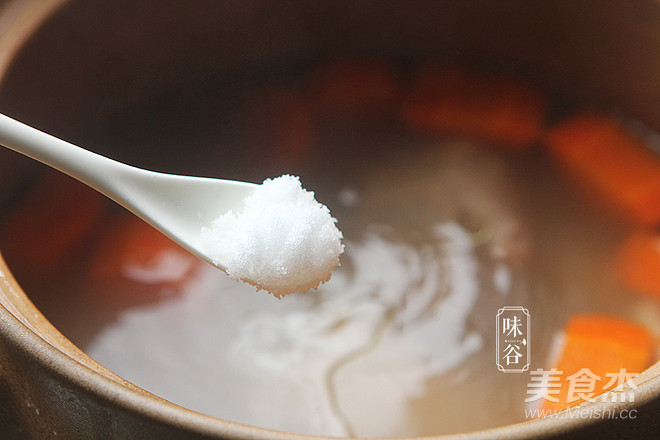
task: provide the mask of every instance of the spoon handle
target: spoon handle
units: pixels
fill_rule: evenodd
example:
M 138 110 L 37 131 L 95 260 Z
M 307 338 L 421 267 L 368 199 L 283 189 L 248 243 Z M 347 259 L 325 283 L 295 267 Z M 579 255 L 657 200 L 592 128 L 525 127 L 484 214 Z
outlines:
M 0 144 L 63 172 L 95 189 L 129 210 L 201 258 L 221 268 L 220 264 L 214 263 L 204 250 L 204 243 L 200 241 L 200 231 L 218 217 L 231 210 L 240 209 L 245 198 L 254 192 L 256 185 L 251 183 L 209 178 L 169 174 L 151 171 L 118 162 L 74 145 L 0 114 Z
M 135 168 L 113 160 L 79 147 L 33 128 L 0 113 L 0 144 L 10 149 L 25 155 L 65 173 L 86 184 L 113 199 L 117 199 L 118 194 L 113 183 L 118 181 L 121 175 L 132 172 Z

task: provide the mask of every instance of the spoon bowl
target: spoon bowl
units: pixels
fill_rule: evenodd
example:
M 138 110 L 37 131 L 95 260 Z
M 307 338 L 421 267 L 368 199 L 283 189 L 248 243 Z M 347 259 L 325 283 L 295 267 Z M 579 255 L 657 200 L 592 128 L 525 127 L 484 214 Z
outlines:
M 93 188 L 132 212 L 201 259 L 223 270 L 227 267 L 220 257 L 212 260 L 205 250 L 204 244 L 200 239 L 200 230 L 218 217 L 232 210 L 237 211 L 241 209 L 243 200 L 254 192 L 259 185 L 247 182 L 161 173 L 131 166 L 108 158 L 79 147 L 0 114 L 0 144 L 63 172 Z

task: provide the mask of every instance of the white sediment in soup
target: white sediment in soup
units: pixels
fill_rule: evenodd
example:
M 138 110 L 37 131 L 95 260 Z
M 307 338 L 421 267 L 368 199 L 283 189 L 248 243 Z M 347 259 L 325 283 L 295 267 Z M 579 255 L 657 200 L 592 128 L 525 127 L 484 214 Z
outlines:
M 330 279 L 331 272 L 339 263 L 339 257 L 345 247 L 341 244 L 342 234 L 328 208 L 315 200 L 314 193 L 304 189 L 298 177 L 284 175 L 277 178 L 265 180 L 252 195 L 244 200 L 244 209 L 239 212 L 229 212 L 219 217 L 201 231 L 201 237 L 215 264 L 225 262 L 227 274 L 234 279 L 246 281 L 272 293 L 277 297 L 294 292 L 309 290 Z
M 477 358 L 495 375 L 498 371 L 480 358 L 492 329 L 481 330 L 474 326 L 477 301 L 489 292 L 499 292 L 495 298 L 512 298 L 517 273 L 512 273 L 509 262 L 483 250 L 499 242 L 500 229 L 493 230 L 493 241 L 483 246 L 475 241 L 475 234 L 452 219 L 459 210 L 469 212 L 486 223 L 498 224 L 513 214 L 499 202 L 495 210 L 474 206 L 482 200 L 479 196 L 456 207 L 453 192 L 459 186 L 496 201 L 498 174 L 491 172 L 500 163 L 486 160 L 474 168 L 474 179 L 466 187 L 461 179 L 454 182 L 452 169 L 473 163 L 478 150 L 469 149 L 463 154 L 449 154 L 440 147 L 428 153 L 409 157 L 420 166 L 391 172 L 389 166 L 369 173 L 362 188 L 351 188 L 355 202 L 346 207 L 369 224 L 355 239 L 348 241 L 342 267 L 312 295 L 291 295 L 284 301 L 273 301 L 268 296 L 251 294 L 249 285 L 237 284 L 210 267 L 185 286 L 183 295 L 150 306 L 125 310 L 118 321 L 106 327 L 86 349 L 90 355 L 115 372 L 155 394 L 199 412 L 238 422 L 267 428 L 314 435 L 383 437 L 425 435 L 443 431 L 434 424 L 420 423 L 427 409 L 419 410 L 414 402 L 432 401 L 423 408 L 435 408 L 433 417 L 445 426 L 455 426 L 436 410 L 448 402 L 448 395 L 465 386 L 466 377 L 492 377 L 465 368 Z M 400 217 L 409 200 L 399 192 L 405 183 L 413 195 L 444 200 L 447 211 L 439 213 L 434 203 L 424 203 L 417 213 L 425 219 L 426 238 L 420 244 L 408 241 L 394 228 L 371 222 L 371 218 Z M 428 167 L 448 177 L 438 183 L 435 173 L 419 173 Z M 437 379 L 448 377 L 445 390 L 437 387 Z M 465 377 L 452 380 L 452 372 L 460 369 Z M 385 200 L 395 201 L 396 211 L 389 210 Z M 465 145 L 447 145 L 443 148 L 465 150 Z M 345 197 L 345 189 L 338 187 L 337 199 Z M 473 401 L 475 396 L 466 391 L 464 401 Z M 453 408 L 462 405 L 451 398 Z M 491 392 L 481 389 L 480 397 Z M 493 267 L 499 274 L 497 283 Z
M 152 306 L 126 311 L 117 323 L 106 328 L 86 350 L 97 360 L 129 380 L 162 397 L 192 409 L 229 420 L 274 429 L 307 434 L 385 436 L 410 434 L 414 420 L 406 410 L 410 401 L 425 394 L 427 380 L 457 366 L 482 346 L 482 336 L 467 329 L 465 319 L 471 313 L 479 291 L 471 235 L 456 223 L 437 224 L 434 241 L 420 249 L 389 238 L 386 229 L 369 232 L 361 242 L 349 242 L 346 265 L 313 295 L 294 295 L 279 303 L 261 295 L 250 295 L 249 286 L 230 282 L 216 271 L 207 269 L 187 286 L 183 296 Z

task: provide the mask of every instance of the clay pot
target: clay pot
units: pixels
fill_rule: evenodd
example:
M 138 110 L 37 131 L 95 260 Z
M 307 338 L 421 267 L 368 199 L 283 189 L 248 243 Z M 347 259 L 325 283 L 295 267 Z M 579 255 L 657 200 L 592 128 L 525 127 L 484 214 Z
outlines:
M 245 77 L 245 73 L 271 64 L 285 71 L 289 61 L 344 52 L 356 54 L 368 53 L 414 59 L 445 59 L 467 54 L 468 61 L 540 76 L 560 91 L 581 97 L 600 96 L 660 131 L 660 7 L 659 3 L 627 0 L 567 2 L 521 1 L 392 1 L 274 2 L 251 0 L 238 2 L 194 1 L 17 0 L 0 2 L 0 111 L 84 146 L 87 130 L 187 80 Z M 41 315 L 14 279 L 9 267 L 0 259 L 0 437 L 7 439 L 178 439 L 233 438 L 268 439 L 301 437 L 232 423 L 196 413 L 159 398 L 123 380 L 82 353 Z M 471 434 L 475 439 L 551 438 L 657 438 L 660 433 L 660 364 L 656 364 L 638 378 L 633 402 L 588 404 L 599 409 L 635 409 L 635 420 L 542 419 Z M 13 155 L 1 151 L 0 197 L 11 193 L 23 162 Z M 191 171 L 169 168 L 164 161 L 164 171 Z M 140 155 L 135 153 L 133 163 L 140 165 Z M 576 89 L 561 90 L 569 83 Z

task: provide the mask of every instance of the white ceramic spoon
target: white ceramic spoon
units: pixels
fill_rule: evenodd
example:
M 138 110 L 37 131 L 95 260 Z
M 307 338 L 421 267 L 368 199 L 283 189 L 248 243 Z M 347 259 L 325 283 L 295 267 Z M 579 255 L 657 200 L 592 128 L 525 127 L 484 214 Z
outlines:
M 258 185 L 246 182 L 168 174 L 150 171 L 123 164 L 66 142 L 0 114 L 0 144 L 61 171 L 88 185 L 123 206 L 202 259 L 225 271 L 226 265 L 220 260 L 216 265 L 205 252 L 199 236 L 202 227 L 207 226 L 216 218 L 232 209 L 236 211 L 241 208 L 243 199 L 251 194 Z

